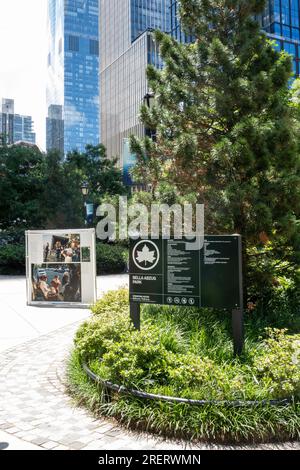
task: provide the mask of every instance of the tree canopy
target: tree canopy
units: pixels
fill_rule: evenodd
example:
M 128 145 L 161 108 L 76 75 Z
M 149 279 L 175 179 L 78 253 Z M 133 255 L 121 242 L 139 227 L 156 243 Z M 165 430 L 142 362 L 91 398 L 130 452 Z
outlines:
M 140 142 L 136 137 L 131 137 L 131 149 L 139 156 L 135 177 L 140 179 L 147 174 L 154 189 L 162 180 L 173 184 L 180 195 L 193 191 L 197 194 L 198 202 L 205 204 L 206 233 L 241 233 L 244 238 L 244 247 L 275 240 L 287 254 L 287 247 L 293 247 L 293 255 L 299 254 L 300 169 L 298 125 L 295 110 L 296 104 L 292 105 L 290 85 L 292 76 L 291 57 L 286 53 L 276 51 L 274 45 L 261 30 L 255 16 L 261 12 L 265 4 L 264 0 L 180 0 L 180 15 L 184 31 L 194 36 L 192 44 L 181 44 L 168 35 L 158 31 L 154 34 L 165 66 L 161 71 L 150 65 L 147 70 L 149 85 L 155 96 L 155 104 L 151 109 L 144 105 L 141 109 L 141 118 L 147 128 L 157 131 L 155 142 L 147 137 Z

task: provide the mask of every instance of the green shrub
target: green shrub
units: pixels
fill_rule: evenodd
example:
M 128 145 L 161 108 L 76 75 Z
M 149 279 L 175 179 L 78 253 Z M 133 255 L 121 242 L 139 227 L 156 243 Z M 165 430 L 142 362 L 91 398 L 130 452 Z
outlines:
M 115 314 L 126 313 L 126 317 L 128 318 L 128 290 L 124 288 L 116 291 L 112 291 L 105 294 L 100 301 L 99 301 L 92 307 L 92 311 L 95 316 L 99 316 L 104 317 L 110 319 L 110 316 L 114 316 Z
M 0 246 L 0 274 L 25 274 L 25 246 L 21 244 L 12 245 L 8 244 L 6 245 Z
M 262 353 L 254 358 L 254 370 L 264 386 L 267 386 L 272 394 L 277 397 L 284 397 L 288 395 L 295 395 L 300 396 L 300 335 L 290 336 L 286 334 L 287 330 L 268 329 L 268 338 L 263 342 Z
M 97 274 L 108 274 L 121 273 L 125 271 L 127 267 L 128 251 L 125 247 L 115 244 L 111 244 L 97 243 L 96 247 L 97 267 Z
M 81 358 L 89 360 L 97 358 L 106 352 L 109 345 L 119 341 L 122 335 L 133 330 L 133 327 L 130 321 L 128 313 L 128 293 L 124 288 L 115 293 L 106 294 L 93 308 L 94 316 L 91 320 L 84 322 L 76 333 L 75 342 L 76 348 Z M 127 304 L 125 300 L 125 294 L 127 298 Z
M 142 311 L 142 331 L 136 331 L 129 320 L 128 291 L 124 289 L 106 294 L 93 308 L 93 317 L 79 328 L 75 340 L 75 348 L 69 370 L 70 389 L 74 395 L 90 404 L 95 411 L 119 418 L 122 422 L 170 435 L 223 440 L 228 439 L 236 441 L 253 438 L 263 440 L 276 437 L 277 432 L 290 438 L 300 437 L 300 411 L 297 401 L 300 397 L 300 351 L 300 334 L 288 335 L 286 331 L 271 328 L 264 331 L 264 338 L 253 334 L 257 323 L 249 321 L 247 331 L 251 336 L 246 338 L 247 350 L 239 360 L 232 357 L 232 342 L 227 318 L 223 312 L 175 307 L 145 306 Z M 157 394 L 204 400 L 257 400 L 257 406 L 236 408 L 206 405 L 202 407 L 143 400 L 126 395 L 112 394 L 110 403 L 102 402 L 102 390 L 88 382 L 81 369 L 82 360 L 87 362 L 90 368 L 98 375 L 117 384 Z M 263 400 L 287 398 L 293 398 L 295 403 L 282 407 L 263 406 L 259 404 Z

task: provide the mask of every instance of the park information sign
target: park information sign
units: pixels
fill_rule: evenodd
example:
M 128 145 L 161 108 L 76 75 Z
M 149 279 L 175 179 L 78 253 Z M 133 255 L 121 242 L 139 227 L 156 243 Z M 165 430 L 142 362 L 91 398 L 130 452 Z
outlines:
M 191 245 L 190 241 L 183 239 L 169 239 L 149 240 L 143 239 L 131 240 L 129 260 L 130 280 L 130 312 L 132 320 L 136 328 L 140 328 L 140 304 L 157 304 L 173 306 L 218 308 L 232 310 L 232 328 L 235 354 L 242 354 L 244 342 L 243 327 L 243 299 L 242 276 L 242 243 L 240 235 L 230 236 L 209 236 L 199 237 L 197 247 Z
M 95 229 L 73 229 L 71 230 L 31 231 L 26 231 L 26 254 L 27 300 L 28 305 L 67 307 L 87 307 L 96 301 L 96 268 L 95 245 Z
M 167 240 L 132 240 L 130 254 L 130 302 L 139 303 L 221 308 L 228 309 L 242 309 L 241 239 L 239 235 L 233 236 L 206 236 L 200 241 L 198 249 L 191 249 L 187 240 L 177 240 L 173 239 Z

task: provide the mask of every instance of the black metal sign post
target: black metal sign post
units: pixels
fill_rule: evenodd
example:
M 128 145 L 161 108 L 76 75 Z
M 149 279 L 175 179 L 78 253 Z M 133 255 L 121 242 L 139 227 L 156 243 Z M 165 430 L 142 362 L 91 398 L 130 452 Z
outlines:
M 240 355 L 242 354 L 244 347 L 244 330 L 243 311 L 242 309 L 232 310 L 232 330 L 233 336 L 234 350 L 234 354 L 235 356 Z
M 239 273 L 239 286 L 240 308 L 232 310 L 232 329 L 234 348 L 234 355 L 238 356 L 242 354 L 244 347 L 244 322 L 243 299 L 243 277 L 242 254 L 242 240 L 240 236 L 238 238 L 238 251 Z
M 237 235 L 230 236 L 204 236 L 199 244 L 193 249 L 186 239 L 156 240 L 131 240 L 129 265 L 130 277 L 130 316 L 135 327 L 140 330 L 140 304 L 153 304 L 175 306 L 213 308 L 232 311 L 232 330 L 235 355 L 241 355 L 244 345 L 243 318 L 242 245 L 241 236 Z
M 130 302 L 130 315 L 132 322 L 134 326 L 137 330 L 140 330 L 141 321 L 140 318 L 140 304 L 134 302 Z

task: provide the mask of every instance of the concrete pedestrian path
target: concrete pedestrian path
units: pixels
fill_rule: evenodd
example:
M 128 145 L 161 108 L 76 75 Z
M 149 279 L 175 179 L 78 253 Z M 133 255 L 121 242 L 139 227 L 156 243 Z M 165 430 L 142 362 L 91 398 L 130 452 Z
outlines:
M 2 350 L 0 354 L 0 450 L 25 449 L 37 449 L 75 450 L 79 449 L 114 450 L 139 449 L 143 450 L 192 448 L 197 449 L 214 448 L 223 449 L 227 447 L 201 445 L 192 447 L 186 442 L 165 441 L 147 434 L 130 432 L 120 427 L 115 420 L 96 419 L 86 410 L 75 406 L 65 389 L 65 365 L 72 347 L 74 334 L 82 320 L 88 316 L 90 312 L 82 310 L 34 309 L 25 306 L 25 280 L 21 278 L 0 278 L 1 319 L 0 342 Z M 127 276 L 111 276 L 98 280 L 101 285 L 100 293 L 127 283 Z M 300 449 L 300 444 L 295 444 L 257 446 L 256 448 L 274 449 Z M 4 346 L 10 345 L 9 350 Z
M 67 325 L 87 318 L 90 314 L 89 310 L 81 309 L 53 308 L 40 308 L 26 305 L 26 282 L 25 277 L 19 276 L 0 276 L 0 352 L 17 345 L 40 336 Z M 128 275 L 112 275 L 110 276 L 99 276 L 97 279 L 97 286 L 98 298 L 102 296 L 104 292 L 124 286 L 128 285 Z

